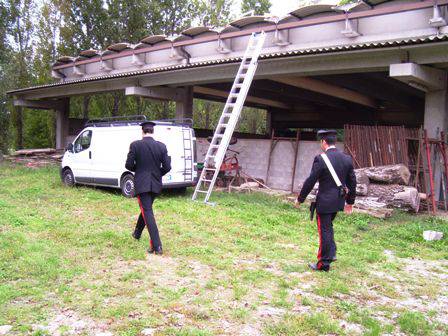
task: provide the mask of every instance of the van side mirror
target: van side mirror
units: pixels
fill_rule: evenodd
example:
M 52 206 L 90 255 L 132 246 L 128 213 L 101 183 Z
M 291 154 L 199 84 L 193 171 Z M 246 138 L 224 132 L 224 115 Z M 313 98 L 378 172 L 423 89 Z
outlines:
M 74 144 L 70 143 L 68 145 L 67 143 L 66 150 L 72 152 L 73 152 L 73 145 Z

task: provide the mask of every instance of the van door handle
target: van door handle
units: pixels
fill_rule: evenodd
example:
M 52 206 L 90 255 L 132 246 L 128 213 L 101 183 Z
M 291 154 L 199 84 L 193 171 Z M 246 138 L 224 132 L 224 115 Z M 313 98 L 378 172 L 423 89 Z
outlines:
M 89 153 L 89 159 L 92 159 L 92 154 L 90 150 Z

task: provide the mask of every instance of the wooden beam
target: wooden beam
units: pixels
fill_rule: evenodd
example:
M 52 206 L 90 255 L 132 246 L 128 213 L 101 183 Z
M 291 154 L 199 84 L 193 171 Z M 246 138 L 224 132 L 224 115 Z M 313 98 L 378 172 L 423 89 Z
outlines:
M 252 103 L 283 109 L 290 109 L 290 106 L 282 102 L 272 100 L 258 97 L 247 96 L 246 101 Z M 195 93 L 226 98 L 229 96 L 229 92 L 200 86 L 194 86 L 194 93 Z
M 307 90 L 316 92 L 351 102 L 366 106 L 372 108 L 378 108 L 377 102 L 373 99 L 367 96 L 354 91 L 330 84 L 314 79 L 306 77 L 280 76 L 275 76 L 269 79 L 274 81 Z

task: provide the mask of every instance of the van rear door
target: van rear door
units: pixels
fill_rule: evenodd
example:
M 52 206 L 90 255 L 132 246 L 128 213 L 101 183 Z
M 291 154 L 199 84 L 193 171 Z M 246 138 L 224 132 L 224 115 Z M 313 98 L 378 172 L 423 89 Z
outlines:
M 185 167 L 184 164 L 184 157 L 183 140 L 182 127 L 174 125 L 156 125 L 154 133 L 154 138 L 159 141 L 165 144 L 167 148 L 168 154 L 171 158 L 171 171 L 163 177 L 162 181 L 164 185 L 167 185 L 175 183 L 182 183 L 185 181 L 184 172 Z

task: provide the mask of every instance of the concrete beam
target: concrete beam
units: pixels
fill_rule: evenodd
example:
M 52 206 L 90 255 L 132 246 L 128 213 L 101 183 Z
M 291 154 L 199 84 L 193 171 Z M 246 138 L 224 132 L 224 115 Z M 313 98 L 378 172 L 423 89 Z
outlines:
M 13 101 L 13 105 L 23 107 L 35 109 L 52 110 L 59 110 L 63 108 L 64 106 L 64 102 L 60 100 L 34 100 L 18 99 L 14 99 Z
M 184 91 L 180 89 L 164 87 L 147 87 L 135 86 L 125 87 L 125 96 L 140 96 L 146 98 L 158 100 L 175 101 L 181 101 L 184 96 Z
M 250 96 L 246 96 L 246 102 L 258 104 L 270 107 L 278 108 L 283 109 L 290 109 L 289 105 L 284 103 L 268 99 Z M 219 97 L 226 98 L 229 96 L 229 92 L 200 86 L 194 86 L 194 93 L 202 94 Z
M 391 64 L 390 66 L 389 73 L 390 77 L 394 78 L 411 86 L 425 92 L 441 90 L 446 89 L 447 79 L 447 72 L 443 70 L 438 69 L 413 63 L 401 63 L 399 64 Z
M 374 99 L 360 93 L 315 79 L 304 77 L 282 76 L 275 76 L 271 80 L 281 83 L 296 87 L 298 88 L 316 92 L 330 96 L 376 109 L 378 105 Z

